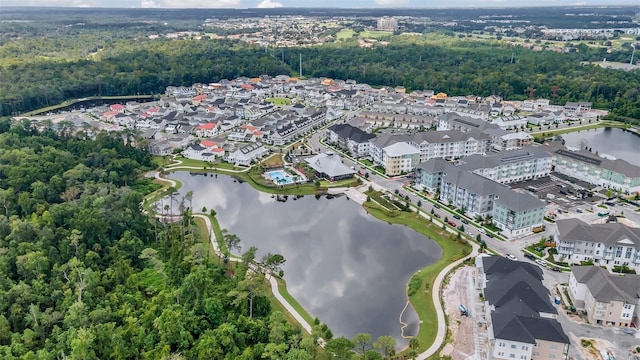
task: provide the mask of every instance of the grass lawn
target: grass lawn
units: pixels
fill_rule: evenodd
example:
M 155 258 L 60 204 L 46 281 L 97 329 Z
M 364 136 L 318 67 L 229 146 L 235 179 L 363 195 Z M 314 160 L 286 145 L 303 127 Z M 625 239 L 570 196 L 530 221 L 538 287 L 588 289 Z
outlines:
M 363 160 L 358 161 L 362 164 L 366 166 L 373 166 L 373 162 L 371 160 L 365 159 L 361 159 Z
M 276 98 L 269 98 L 265 99 L 265 102 L 273 103 L 275 105 L 290 105 L 291 103 L 291 99 L 278 97 Z
M 242 167 L 236 166 L 232 164 L 220 161 L 221 162 L 207 162 L 199 160 L 185 158 L 181 157 L 175 158 L 183 163 L 175 165 L 170 164 L 167 166 L 174 170 L 178 170 L 182 168 L 190 167 L 206 169 L 213 169 L 234 170 L 238 171 L 247 169 L 246 167 Z M 195 170 L 193 169 L 184 169 L 187 170 Z
M 381 220 L 386 222 L 406 225 L 427 237 L 437 242 L 443 250 L 442 258 L 434 264 L 419 271 L 415 276 L 419 277 L 423 284 L 422 291 L 417 291 L 410 299 L 422 322 L 417 338 L 419 343 L 419 353 L 425 350 L 434 342 L 438 328 L 432 325 L 436 316 L 435 307 L 431 298 L 431 290 L 435 279 L 442 269 L 452 262 L 461 258 L 470 253 L 471 247 L 466 240 L 458 239 L 453 235 L 443 230 L 416 213 L 399 212 L 393 216 L 372 202 L 366 202 L 364 206 L 368 213 Z
M 283 166 L 284 162 L 282 156 L 284 155 L 280 154 L 273 154 L 273 155 L 263 161 L 264 166 L 267 167 Z
M 619 122 L 606 120 L 606 121 L 593 122 L 590 124 L 586 122 L 580 125 L 574 125 L 568 128 L 560 129 L 556 130 L 553 125 L 548 131 L 544 125 L 541 130 L 531 132 L 530 134 L 536 138 L 544 138 L 552 136 L 564 134 L 584 130 L 594 129 L 604 127 L 624 127 L 626 124 Z
M 359 37 L 362 38 L 370 38 L 379 39 L 393 35 L 393 33 L 392 32 L 384 31 L 364 31 L 360 33 L 359 32 Z
M 300 305 L 292 295 L 288 293 L 284 279 L 277 278 L 278 286 L 279 291 L 283 297 L 310 325 L 314 325 L 314 318 L 307 312 L 305 308 Z
M 332 182 L 326 180 L 322 180 L 320 183 L 320 187 L 322 188 L 341 187 L 352 187 L 357 186 L 361 184 L 361 181 L 356 177 L 352 177 L 354 178 L 345 179 Z
M 340 41 L 341 40 L 347 40 L 353 38 L 353 37 L 356 33 L 355 31 L 349 28 L 343 28 L 337 33 L 336 34 L 336 39 Z

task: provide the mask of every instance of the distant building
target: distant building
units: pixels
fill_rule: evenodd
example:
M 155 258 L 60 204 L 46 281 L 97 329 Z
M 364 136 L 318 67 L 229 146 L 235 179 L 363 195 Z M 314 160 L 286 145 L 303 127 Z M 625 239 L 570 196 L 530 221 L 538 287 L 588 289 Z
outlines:
M 398 30 L 398 20 L 392 17 L 385 17 L 387 16 L 380 18 L 377 21 L 377 30 L 384 31 L 389 31 L 394 32 Z
M 572 268 L 569 280 L 569 294 L 576 309 L 585 311 L 590 323 L 623 327 L 630 327 L 638 318 L 637 310 L 640 299 L 640 276 L 633 274 L 614 274 L 598 266 L 576 266 Z

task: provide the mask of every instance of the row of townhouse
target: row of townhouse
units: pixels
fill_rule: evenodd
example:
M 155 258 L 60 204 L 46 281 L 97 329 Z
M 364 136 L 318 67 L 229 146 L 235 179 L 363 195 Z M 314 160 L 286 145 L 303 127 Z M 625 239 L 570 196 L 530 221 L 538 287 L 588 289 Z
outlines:
M 589 323 L 622 327 L 638 326 L 638 320 L 640 316 L 640 275 L 632 274 L 616 274 L 598 266 L 573 266 L 571 270 L 568 287 L 568 293 L 576 309 L 585 312 Z
M 570 341 L 557 319 L 557 308 L 553 306 L 549 290 L 542 284 L 543 272 L 538 266 L 528 262 L 515 261 L 499 256 L 480 255 L 476 259 L 476 285 L 481 291 L 484 302 L 484 314 L 477 314 L 486 319 L 488 336 L 490 343 L 490 359 L 546 360 L 551 359 L 566 360 L 568 356 Z
M 555 158 L 554 167 L 554 171 L 596 185 L 621 191 L 627 193 L 640 192 L 640 167 L 618 158 L 614 160 L 601 157 L 586 150 L 580 149 L 571 149 L 564 146 L 558 142 L 552 142 L 548 144 L 548 151 L 553 153 Z
M 557 228 L 554 237 L 557 245 L 558 255 L 563 257 L 564 261 L 571 264 L 578 264 L 584 261 L 592 261 L 597 265 L 612 269 L 623 266 L 640 272 L 640 229 L 629 227 L 623 224 L 614 222 L 599 224 L 588 224 L 576 219 L 561 219 L 556 222 Z

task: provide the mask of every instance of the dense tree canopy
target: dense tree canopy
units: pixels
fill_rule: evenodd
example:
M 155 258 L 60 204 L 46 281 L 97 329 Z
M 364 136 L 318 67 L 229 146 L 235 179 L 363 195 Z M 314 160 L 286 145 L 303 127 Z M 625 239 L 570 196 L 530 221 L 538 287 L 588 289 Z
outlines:
M 0 116 L 56 104 L 67 99 L 101 95 L 162 94 L 166 86 L 205 83 L 242 76 L 297 74 L 299 54 L 303 56 L 303 75 L 308 76 L 353 79 L 376 86 L 405 86 L 408 90 L 431 89 L 455 95 L 473 94 L 478 96 L 499 95 L 509 99 L 525 99 L 528 95 L 530 86 L 534 87 L 536 96 L 550 98 L 556 105 L 569 101 L 592 101 L 595 107 L 610 109 L 617 115 L 640 118 L 640 70 L 630 72 L 579 64 L 584 60 L 602 61 L 603 57 L 618 56 L 627 60 L 632 48 L 613 54 L 603 53 L 603 47 L 578 45 L 572 53 L 556 53 L 552 51 L 535 51 L 525 47 L 513 47 L 504 42 L 432 34 L 425 36 L 398 36 L 391 38 L 390 45 L 361 49 L 356 40 L 305 48 L 271 49 L 228 40 L 192 39 L 149 39 L 144 36 L 152 31 L 129 29 L 135 36 L 124 31 L 109 32 L 102 29 L 83 28 L 51 38 L 34 37 L 4 40 L 0 47 L 0 79 L 4 80 L 0 92 Z
M 360 359 L 354 351 L 355 344 L 368 349 L 367 359 L 388 358 L 394 353 L 394 338 L 382 337 L 372 345 L 370 337 L 360 335 L 352 341 L 344 338 L 332 339 L 331 331 L 316 319 L 312 334 L 305 334 L 297 324 L 293 325 L 282 312 L 272 310 L 265 275 L 249 264 L 256 262 L 254 247 L 244 254 L 240 263 L 225 262 L 215 256 L 206 238 L 202 239 L 187 207 L 181 206 L 182 220 L 167 225 L 141 211 L 141 201 L 151 184 L 140 175 L 152 167 L 149 154 L 123 144 L 120 134 L 99 133 L 94 140 L 65 136 L 44 128 L 40 133 L 28 121 L 11 123 L 0 120 L 0 274 L 0 358 L 5 359 L 248 359 Z M 262 261 L 265 270 L 277 274 L 285 259 L 279 254 L 268 254 Z M 326 339 L 329 351 L 321 351 L 319 337 Z

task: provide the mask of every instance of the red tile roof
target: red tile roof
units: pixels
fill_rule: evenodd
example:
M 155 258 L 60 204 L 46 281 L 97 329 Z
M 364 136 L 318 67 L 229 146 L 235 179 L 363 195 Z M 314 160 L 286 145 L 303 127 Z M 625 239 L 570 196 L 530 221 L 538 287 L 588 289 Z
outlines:
M 212 147 L 217 146 L 217 143 L 208 140 L 204 140 L 200 142 L 200 145 L 203 146 L 208 147 Z
M 124 105 L 118 104 L 112 104 L 110 107 L 111 110 L 116 111 L 122 110 L 124 109 Z
M 216 123 L 207 123 L 205 124 L 200 125 L 195 129 L 199 130 L 201 130 L 214 129 L 216 127 Z

